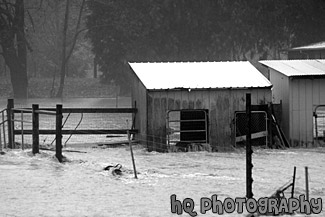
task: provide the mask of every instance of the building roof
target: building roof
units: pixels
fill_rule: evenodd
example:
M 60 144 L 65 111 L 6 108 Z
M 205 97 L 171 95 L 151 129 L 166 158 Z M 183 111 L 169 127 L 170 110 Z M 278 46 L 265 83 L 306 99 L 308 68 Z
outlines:
M 266 66 L 275 70 L 289 77 L 298 76 L 324 76 L 325 74 L 325 59 L 309 59 L 307 60 L 272 60 L 258 61 L 261 63 Z
M 134 72 L 143 83 L 147 89 L 171 89 L 186 88 L 193 89 L 197 88 L 201 89 L 214 88 L 247 88 L 268 87 L 272 86 L 270 82 L 252 65 L 248 62 L 156 62 L 154 63 L 129 63 Z
M 302 50 L 316 50 L 325 49 L 325 41 L 321 42 L 320 42 L 307 45 L 303 46 L 296 47 L 289 49 L 289 51 Z

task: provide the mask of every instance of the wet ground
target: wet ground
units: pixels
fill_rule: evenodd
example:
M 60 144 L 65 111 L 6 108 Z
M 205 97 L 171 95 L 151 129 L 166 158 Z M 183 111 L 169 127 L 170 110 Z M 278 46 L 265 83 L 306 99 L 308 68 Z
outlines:
M 147 152 L 140 146 L 134 147 L 136 167 L 138 172 L 138 179 L 134 178 L 129 148 L 125 146 L 112 149 L 71 147 L 67 150 L 80 151 L 82 152 L 63 152 L 70 161 L 63 164 L 58 163 L 53 156 L 55 152 L 43 151 L 35 156 L 30 155 L 30 150 L 10 150 L 4 155 L 0 155 L 0 216 L 62 216 L 66 217 L 75 216 L 151 216 L 179 216 L 171 213 L 170 196 L 176 193 L 177 199 L 181 201 L 186 198 L 193 198 L 198 216 L 218 216 L 209 211 L 204 215 L 199 212 L 200 208 L 199 203 L 201 197 L 210 197 L 214 194 L 218 194 L 218 199 L 244 197 L 246 193 L 245 178 L 245 150 L 240 150 L 230 153 L 215 153 L 203 152 L 181 153 L 165 153 Z M 253 179 L 253 192 L 255 198 L 270 196 L 278 188 L 292 179 L 293 167 L 297 167 L 295 195 L 305 194 L 305 166 L 309 167 L 309 176 L 310 198 L 322 198 L 324 208 L 325 198 L 325 148 L 312 149 L 266 150 L 260 149 L 255 151 L 253 155 Z M 124 176 L 116 177 L 110 173 L 102 170 L 107 164 L 123 164 Z M 244 216 L 244 214 L 232 213 L 224 216 Z M 325 216 L 324 210 L 321 214 L 313 216 Z M 186 212 L 182 216 L 189 216 Z

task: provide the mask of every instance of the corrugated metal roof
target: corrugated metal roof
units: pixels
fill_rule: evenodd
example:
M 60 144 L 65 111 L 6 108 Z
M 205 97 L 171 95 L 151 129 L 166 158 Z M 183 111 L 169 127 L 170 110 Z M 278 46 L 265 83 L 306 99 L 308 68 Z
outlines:
M 129 63 L 131 67 L 136 74 L 146 87 L 148 89 L 165 89 L 188 88 L 194 89 L 197 88 L 239 88 L 262 87 L 272 87 L 271 83 L 252 65 L 248 62 L 157 62 L 153 63 Z
M 325 41 L 323 42 L 313 43 L 313 44 L 302 46 L 292 48 L 289 50 L 314 50 L 325 49 Z
M 325 61 L 323 58 L 322 60 L 318 59 L 311 59 L 307 60 L 272 60 L 258 61 L 261 63 L 289 77 L 294 76 L 324 76 L 325 74 Z

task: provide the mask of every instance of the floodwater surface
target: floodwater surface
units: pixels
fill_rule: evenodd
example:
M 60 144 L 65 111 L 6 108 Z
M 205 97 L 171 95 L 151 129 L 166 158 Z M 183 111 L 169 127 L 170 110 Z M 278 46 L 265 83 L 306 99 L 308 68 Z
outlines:
M 140 146 L 134 146 L 134 153 L 138 179 L 134 178 L 133 169 L 128 146 L 117 148 L 104 149 L 98 148 L 69 148 L 68 150 L 81 152 L 64 152 L 64 155 L 71 161 L 61 164 L 53 157 L 54 152 L 43 151 L 35 156 L 30 155 L 30 150 L 10 150 L 4 155 L 0 155 L 0 216 L 14 216 L 18 217 L 39 216 L 62 216 L 66 217 L 75 216 L 138 216 L 143 217 L 150 216 L 179 216 L 171 212 L 170 195 L 175 194 L 178 200 L 182 201 L 186 198 L 192 198 L 195 203 L 194 209 L 199 216 L 218 216 L 210 211 L 205 214 L 200 214 L 200 197 L 210 197 L 216 193 L 221 201 L 227 198 L 245 197 L 246 192 L 245 177 L 245 151 L 240 150 L 230 153 L 191 152 L 187 153 L 164 153 L 148 152 Z M 278 188 L 292 179 L 294 166 L 297 166 L 295 196 L 305 193 L 305 166 L 309 167 L 309 185 L 311 198 L 322 198 L 324 208 L 325 194 L 325 148 L 309 149 L 271 150 L 260 149 L 254 151 L 253 158 L 253 192 L 255 198 L 270 196 Z M 107 171 L 102 171 L 105 166 L 118 163 L 122 164 L 124 173 L 121 177 L 116 177 Z M 246 214 L 231 213 L 224 216 L 243 216 Z M 325 211 L 313 216 L 325 216 Z M 184 212 L 182 216 L 191 216 Z

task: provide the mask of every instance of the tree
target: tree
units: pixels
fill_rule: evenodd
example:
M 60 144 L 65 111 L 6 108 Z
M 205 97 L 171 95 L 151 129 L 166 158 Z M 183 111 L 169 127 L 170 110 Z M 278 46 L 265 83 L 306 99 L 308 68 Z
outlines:
M 27 68 L 27 49 L 28 43 L 25 36 L 25 18 L 24 1 L 20 0 L 12 1 L 0 0 L 0 43 L 2 51 L 3 56 L 6 64 L 10 69 L 11 81 L 13 88 L 14 98 L 27 98 L 28 89 Z
M 203 1 L 189 0 L 146 0 L 142 1 L 130 0 L 90 0 L 88 5 L 91 12 L 87 17 L 88 37 L 92 40 L 94 54 L 99 57 L 99 65 L 104 74 L 103 81 L 115 80 L 125 91 L 129 86 L 127 75 L 127 62 L 138 61 L 208 61 L 249 60 L 270 56 L 278 59 L 280 50 L 291 46 L 325 38 L 325 2 L 321 0 L 230 0 L 207 0 Z
M 85 0 L 82 0 L 78 17 L 75 33 L 72 40 L 69 52 L 66 55 L 66 51 L 67 43 L 66 45 L 67 39 L 67 33 L 69 18 L 70 0 L 67 0 L 66 3 L 63 32 L 62 53 L 60 80 L 60 84 L 56 97 L 62 97 L 63 94 L 64 82 L 66 74 L 66 67 L 74 49 L 77 41 L 77 38 L 79 34 L 80 22 L 81 22 L 82 14 L 84 8 Z

